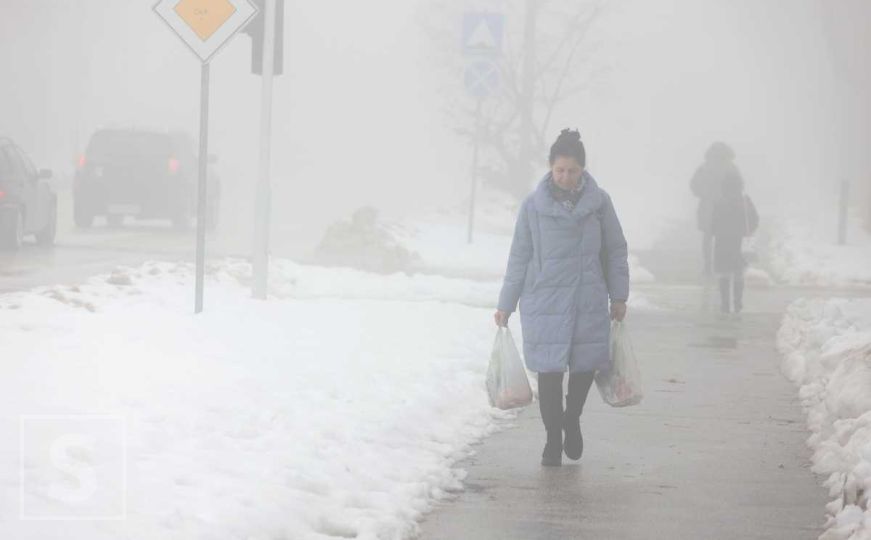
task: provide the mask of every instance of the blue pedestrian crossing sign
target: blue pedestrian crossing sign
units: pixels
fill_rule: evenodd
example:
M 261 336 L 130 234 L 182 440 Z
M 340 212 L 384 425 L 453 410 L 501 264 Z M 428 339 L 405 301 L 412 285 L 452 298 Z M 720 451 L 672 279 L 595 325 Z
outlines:
M 478 60 L 468 64 L 465 71 L 464 80 L 467 92 L 474 97 L 482 98 L 487 97 L 493 94 L 498 90 L 501 78 L 498 64 L 489 60 Z
M 463 17 L 462 38 L 463 54 L 467 56 L 480 57 L 494 57 L 501 55 L 504 24 L 504 17 L 501 13 L 481 12 L 466 12 Z

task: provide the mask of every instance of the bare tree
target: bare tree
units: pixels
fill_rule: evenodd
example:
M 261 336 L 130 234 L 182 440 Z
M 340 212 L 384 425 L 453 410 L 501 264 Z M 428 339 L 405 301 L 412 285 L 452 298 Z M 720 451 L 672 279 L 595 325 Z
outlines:
M 552 125 L 562 106 L 585 91 L 603 68 L 596 65 L 590 32 L 603 10 L 599 1 L 579 2 L 571 0 L 503 0 L 460 7 L 447 1 L 429 5 L 423 22 L 435 47 L 435 65 L 447 67 L 449 79 L 457 81 L 445 91 L 445 111 L 457 134 L 472 142 L 476 137 L 481 146 L 482 156 L 479 172 L 487 183 L 520 198 L 528 192 L 533 181 L 534 165 L 540 163 L 553 136 Z M 506 30 L 500 62 L 501 86 L 499 93 L 482 100 L 480 125 L 474 125 L 475 111 L 478 104 L 475 99 L 464 95 L 461 87 L 463 63 L 457 43 L 462 11 L 502 11 L 506 17 Z

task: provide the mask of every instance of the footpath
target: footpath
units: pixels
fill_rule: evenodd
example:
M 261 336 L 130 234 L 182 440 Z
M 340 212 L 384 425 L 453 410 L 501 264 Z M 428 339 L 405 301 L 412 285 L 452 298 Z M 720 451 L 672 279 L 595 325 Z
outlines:
M 630 311 L 628 326 L 641 365 L 646 397 L 640 406 L 616 410 L 604 404 L 594 387 L 581 420 L 586 452 L 578 463 L 565 459 L 562 468 L 543 468 L 538 464 L 545 437 L 536 403 L 519 414 L 514 426 L 486 440 L 471 458 L 459 465 L 468 472 L 465 491 L 430 514 L 422 524 L 422 540 L 667 539 L 778 539 L 789 540 L 816 539 L 823 531 L 828 494 L 810 468 L 811 452 L 797 388 L 780 372 L 781 358 L 776 348 L 777 332 L 789 302 L 800 297 L 855 296 L 854 291 L 781 287 L 749 281 L 744 313 L 740 320 L 721 320 L 716 314 L 716 289 L 699 283 L 694 238 L 688 234 L 641 257 L 642 264 L 654 273 L 658 282 L 636 288 L 662 309 L 650 312 Z

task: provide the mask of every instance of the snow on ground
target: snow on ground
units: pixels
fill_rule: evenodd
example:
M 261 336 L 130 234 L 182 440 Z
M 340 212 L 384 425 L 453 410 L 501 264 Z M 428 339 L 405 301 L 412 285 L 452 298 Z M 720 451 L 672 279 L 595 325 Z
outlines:
M 794 218 L 778 218 L 771 224 L 768 248 L 768 263 L 773 274 L 781 281 L 795 285 L 836 286 L 861 285 L 871 285 L 871 236 L 861 226 L 858 220 L 850 221 L 846 245 L 841 246 L 836 243 L 836 227 L 818 224 L 818 220 Z
M 210 268 L 204 314 L 192 316 L 192 278 L 189 266 L 155 263 L 93 279 L 80 287 L 56 287 L 0 296 L 0 323 L 4 352 L 0 375 L 0 439 L 21 442 L 0 447 L 0 538 L 33 539 L 336 538 L 398 538 L 416 530 L 416 519 L 448 491 L 460 489 L 462 474 L 451 465 L 468 452 L 468 445 L 496 428 L 493 420 L 510 416 L 490 409 L 482 386 L 493 335 L 490 310 L 441 301 L 425 284 L 380 285 L 375 292 L 342 299 L 355 286 L 370 291 L 376 277 L 351 272 L 335 273 L 334 292 L 303 270 L 296 284 L 282 283 L 285 272 L 275 269 L 272 280 L 287 298 L 255 302 L 236 277 L 240 262 Z M 126 521 L 43 521 L 53 517 L 109 517 L 123 515 L 122 495 L 126 495 Z M 126 442 L 126 488 L 120 471 Z M 81 500 L 79 491 L 92 485 L 95 493 Z M 19 499 L 19 460 L 24 482 Z
M 831 518 L 821 540 L 871 540 L 871 397 L 871 299 L 798 300 L 790 306 L 778 335 L 778 346 L 784 357 L 783 372 L 800 387 L 800 395 L 811 433 L 808 441 L 813 451 L 813 471 L 827 477 L 826 485 L 833 500 L 826 508 Z
M 232 259 L 208 266 L 204 314 L 192 315 L 193 270 L 187 264 L 153 263 L 96 277 L 79 286 L 56 286 L 0 296 L 0 328 L 4 352 L 0 375 L 0 440 L 20 442 L 0 446 L 0 539 L 235 539 L 402 538 L 417 531 L 417 520 L 438 500 L 460 488 L 464 473 L 452 465 L 470 452 L 469 446 L 513 415 L 490 409 L 483 385 L 494 333 L 491 317 L 499 283 L 403 274 L 387 276 L 276 261 L 270 273 L 270 301 L 250 300 L 250 265 Z M 645 309 L 646 301 L 640 296 L 632 309 Z M 71 522 L 50 520 L 57 517 L 82 519 Z

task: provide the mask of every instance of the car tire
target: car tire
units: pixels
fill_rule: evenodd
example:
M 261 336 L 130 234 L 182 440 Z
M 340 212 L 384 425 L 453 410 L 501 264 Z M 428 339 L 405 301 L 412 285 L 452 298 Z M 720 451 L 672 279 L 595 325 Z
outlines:
M 175 201 L 173 204 L 170 218 L 173 228 L 179 231 L 185 231 L 190 228 L 191 214 L 188 203 L 181 201 Z
M 85 229 L 89 228 L 93 225 L 94 215 L 87 207 L 84 202 L 77 198 L 74 201 L 74 222 L 77 227 Z
M 110 228 L 121 228 L 123 225 L 125 216 L 117 214 L 107 214 L 106 219 L 107 223 Z
M 16 250 L 20 248 L 22 244 L 24 232 L 24 219 L 23 214 L 17 206 L 3 210 L 0 214 L 0 247 L 9 250 Z
M 48 222 L 44 228 L 36 234 L 36 239 L 38 244 L 44 246 L 50 246 L 54 244 L 56 236 L 57 226 L 57 202 L 55 198 L 52 202 L 51 213 Z

